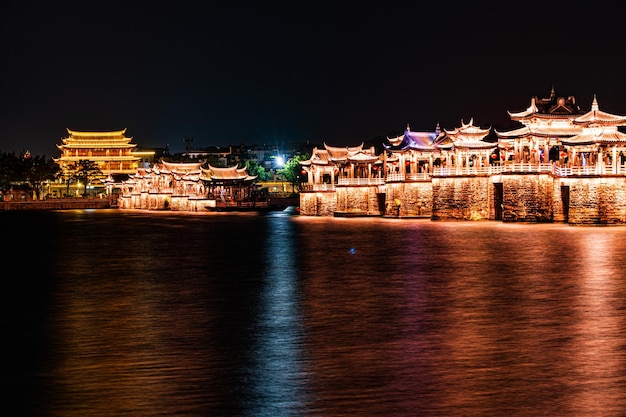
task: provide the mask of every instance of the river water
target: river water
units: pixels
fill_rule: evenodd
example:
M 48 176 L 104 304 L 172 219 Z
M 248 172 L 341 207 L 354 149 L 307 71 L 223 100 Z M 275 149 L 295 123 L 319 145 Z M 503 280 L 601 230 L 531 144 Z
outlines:
M 425 219 L 341 218 L 302 217 L 286 212 L 258 214 L 144 212 L 116 210 L 81 210 L 40 212 L 2 212 L 2 315 L 4 362 L 0 415 L 41 416 L 528 416 L 622 416 L 626 414 L 626 227 L 578 227 L 561 224 L 512 224 L 497 222 L 433 222 Z

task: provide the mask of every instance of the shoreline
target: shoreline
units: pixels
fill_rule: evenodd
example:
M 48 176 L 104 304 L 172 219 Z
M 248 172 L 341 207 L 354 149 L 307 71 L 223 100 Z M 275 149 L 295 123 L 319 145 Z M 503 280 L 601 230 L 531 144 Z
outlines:
M 111 200 L 105 199 L 75 198 L 77 199 L 58 199 L 38 200 L 16 201 L 4 201 L 0 202 L 0 211 L 16 211 L 39 210 L 62 210 L 85 209 L 108 209 L 117 208 L 117 205 L 113 204 Z

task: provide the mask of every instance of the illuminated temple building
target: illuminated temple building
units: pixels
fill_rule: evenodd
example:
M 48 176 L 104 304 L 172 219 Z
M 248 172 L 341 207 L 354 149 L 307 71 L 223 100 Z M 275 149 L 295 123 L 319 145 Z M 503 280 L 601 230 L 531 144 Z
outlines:
M 142 160 L 151 160 L 154 152 L 150 151 L 140 152 L 136 150 L 137 144 L 131 143 L 132 137 L 126 137 L 126 129 L 111 131 L 78 131 L 67 129 L 68 136 L 61 139 L 62 144 L 56 146 L 61 152 L 61 157 L 53 159 L 60 167 L 63 173 L 64 181 L 69 181 L 71 168 L 81 161 L 92 161 L 102 173 L 94 179 L 90 187 L 95 188 L 97 192 L 104 192 L 105 182 L 112 182 L 112 177 L 117 175 L 128 176 L 136 173 Z M 80 186 L 76 186 L 73 191 L 78 195 Z M 57 188 L 64 189 L 63 184 L 57 184 Z M 61 195 L 61 190 L 57 190 L 57 195 Z
M 86 132 L 67 129 L 69 136 L 61 139 L 62 144 L 57 146 L 62 153 L 60 157 L 55 160 L 64 171 L 69 164 L 74 164 L 81 160 L 89 160 L 95 162 L 105 176 L 116 173 L 121 174 L 133 174 L 137 172 L 140 158 L 132 153 L 137 145 L 132 143 L 132 137 L 125 137 L 126 129 L 116 131 L 96 132 Z
M 520 112 L 508 112 L 511 119 L 521 126 L 510 131 L 493 131 L 496 140 L 486 140 L 493 128 L 482 128 L 474 125 L 473 119 L 452 130 L 441 130 L 438 125 L 433 132 L 412 132 L 408 126 L 403 135 L 388 139 L 379 155 L 363 146 L 314 148 L 310 159 L 300 162 L 309 177 L 300 194 L 300 214 L 307 216 L 350 216 L 421 217 L 436 220 L 496 220 L 526 222 L 566 222 L 572 224 L 626 224 L 626 135 L 617 129 L 626 125 L 626 116 L 602 112 L 595 96 L 588 112 L 582 112 L 573 97 L 557 97 L 553 87 L 548 98 L 532 97 L 529 108 Z

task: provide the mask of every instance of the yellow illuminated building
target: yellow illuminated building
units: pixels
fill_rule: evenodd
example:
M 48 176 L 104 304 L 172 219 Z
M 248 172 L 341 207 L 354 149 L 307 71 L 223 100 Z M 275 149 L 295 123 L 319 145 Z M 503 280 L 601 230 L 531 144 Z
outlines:
M 93 184 L 94 188 L 99 188 L 103 186 L 101 180 L 117 175 L 135 175 L 140 165 L 152 160 L 154 152 L 144 152 L 135 151 L 137 144 L 131 143 L 132 137 L 126 137 L 126 129 L 111 131 L 78 131 L 67 129 L 68 136 L 61 139 L 62 144 L 56 146 L 61 152 L 61 156 L 54 159 L 64 173 L 70 171 L 69 167 L 83 160 L 93 161 L 102 173 L 101 177 L 95 180 Z M 66 193 L 58 193 L 62 195 Z
M 132 175 L 137 172 L 140 157 L 133 154 L 133 150 L 138 145 L 131 143 L 132 137 L 125 137 L 126 129 L 114 131 L 94 132 L 75 131 L 67 129 L 69 136 L 61 139 L 63 144 L 57 146 L 62 152 L 61 157 L 55 160 L 60 166 L 62 170 L 66 171 L 68 166 L 82 160 L 94 161 L 105 177 L 112 174 L 125 174 Z

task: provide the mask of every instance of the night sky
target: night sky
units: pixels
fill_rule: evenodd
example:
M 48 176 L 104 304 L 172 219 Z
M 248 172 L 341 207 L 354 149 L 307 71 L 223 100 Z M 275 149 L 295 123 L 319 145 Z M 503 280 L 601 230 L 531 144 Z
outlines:
M 517 10 L 509 3 L 497 10 L 443 2 L 432 5 L 415 2 L 409 8 L 382 6 L 374 8 L 294 2 L 291 6 L 274 6 L 269 2 L 215 6 L 210 2 L 135 2 L 102 1 L 94 2 L 16 1 L 3 3 L 0 15 L 2 88 L 0 94 L 0 151 L 31 151 L 34 155 L 59 156 L 57 146 L 67 129 L 92 131 L 125 129 L 139 147 L 169 147 L 173 153 L 185 150 L 184 137 L 192 137 L 194 149 L 212 145 L 314 143 L 350 147 L 377 137 L 401 133 L 408 123 L 412 130 L 433 131 L 438 121 L 443 129 L 453 129 L 473 118 L 475 125 L 503 130 L 514 128 L 507 113 L 526 110 L 532 96 L 548 96 L 553 85 L 558 96 L 574 96 L 583 110 L 588 110 L 595 94 L 603 111 L 626 115 L 626 71 L 622 65 L 625 35 L 621 13 L 606 8 L 577 10 L 574 6 L 545 10 L 543 3 L 533 3 L 532 10 Z

